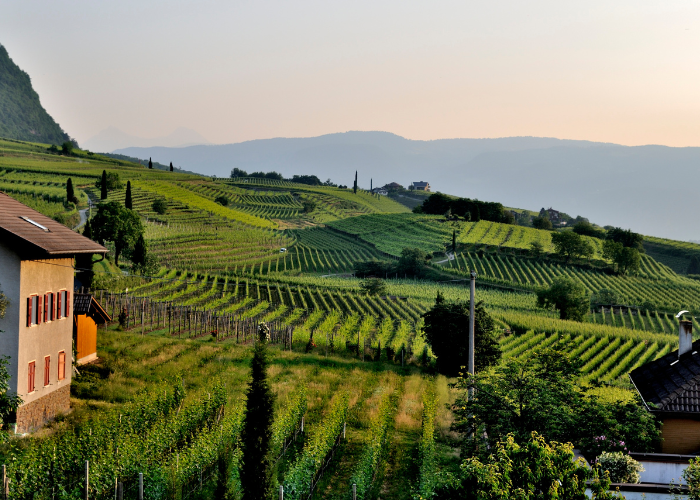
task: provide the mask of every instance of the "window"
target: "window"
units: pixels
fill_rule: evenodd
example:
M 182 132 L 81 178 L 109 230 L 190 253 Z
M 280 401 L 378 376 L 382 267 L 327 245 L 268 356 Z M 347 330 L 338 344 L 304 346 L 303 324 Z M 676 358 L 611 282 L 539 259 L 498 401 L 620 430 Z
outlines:
M 44 386 L 48 386 L 50 383 L 50 356 L 45 356 L 44 380 Z
M 30 393 L 34 392 L 35 388 L 35 362 L 33 361 L 29 363 L 28 372 L 28 393 Z
M 56 315 L 54 295 L 53 293 L 49 293 L 44 296 L 44 322 L 56 320 L 55 314 Z
M 65 353 L 66 352 L 62 351 L 58 353 L 58 380 L 64 380 L 65 378 Z
M 65 290 L 58 292 L 58 304 L 57 302 L 58 319 L 65 318 L 70 314 L 70 292 Z
M 38 295 L 33 295 L 27 298 L 27 326 L 31 326 L 39 324 L 41 319 L 40 304 L 40 299 Z

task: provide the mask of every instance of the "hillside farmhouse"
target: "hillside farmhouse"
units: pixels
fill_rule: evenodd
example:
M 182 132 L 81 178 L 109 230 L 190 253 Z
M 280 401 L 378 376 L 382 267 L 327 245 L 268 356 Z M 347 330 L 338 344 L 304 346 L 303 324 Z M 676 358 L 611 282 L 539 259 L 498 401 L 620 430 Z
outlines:
M 680 455 L 700 453 L 700 353 L 700 340 L 692 342 L 692 323 L 688 321 L 680 321 L 679 334 L 679 349 L 653 361 L 649 362 L 630 372 L 630 379 L 639 393 L 647 409 L 663 422 L 661 452 L 665 454 L 676 454 Z
M 428 182 L 420 181 L 418 182 L 413 182 L 409 187 L 410 190 L 423 191 L 430 192 L 430 186 Z
M 539 213 L 539 217 L 543 217 L 549 219 L 552 224 L 558 224 L 562 221 L 560 212 L 551 208 L 547 209 L 542 208 Z
M 405 188 L 403 186 L 395 182 L 391 182 L 391 183 L 384 185 L 383 188 L 389 192 L 390 192 L 402 190 Z
M 105 254 L 107 249 L 0 192 L 0 287 L 9 301 L 5 316 L 0 321 L 0 355 L 9 357 L 10 392 L 15 392 L 24 400 L 16 415 L 17 432 L 24 432 L 40 426 L 57 414 L 70 408 L 70 389 L 72 365 L 73 330 L 72 299 L 71 292 L 74 285 L 74 255 L 79 254 Z
M 378 194 L 383 196 L 387 196 L 388 195 L 388 191 L 386 189 L 382 188 L 374 188 L 372 191 L 373 194 Z

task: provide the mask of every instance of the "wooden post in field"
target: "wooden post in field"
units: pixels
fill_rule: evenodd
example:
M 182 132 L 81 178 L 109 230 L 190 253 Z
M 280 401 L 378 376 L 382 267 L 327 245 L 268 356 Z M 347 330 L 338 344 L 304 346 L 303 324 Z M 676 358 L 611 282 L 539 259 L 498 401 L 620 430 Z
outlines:
M 354 483 L 353 482 L 352 489 L 352 500 L 357 500 L 357 485 Z
M 85 460 L 84 473 L 84 493 L 83 500 L 88 500 L 89 498 L 89 461 Z
M 6 488 L 7 480 L 6 469 L 6 465 L 2 465 L 2 475 L 3 495 L 3 500 L 7 500 L 7 492 Z
M 123 500 L 123 484 L 122 482 L 118 482 L 117 489 L 117 500 Z
M 143 473 L 139 473 L 138 482 L 138 500 L 144 500 L 143 476 Z

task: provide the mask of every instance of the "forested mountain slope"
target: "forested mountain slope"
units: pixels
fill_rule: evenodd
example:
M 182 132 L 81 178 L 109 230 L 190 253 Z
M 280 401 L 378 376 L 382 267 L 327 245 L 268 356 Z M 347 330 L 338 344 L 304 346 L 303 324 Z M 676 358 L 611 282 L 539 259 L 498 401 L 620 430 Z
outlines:
M 0 44 L 0 137 L 52 144 L 59 144 L 71 139 L 47 112 L 40 103 L 39 95 L 33 89 L 29 75 L 23 71 L 13 62 L 5 48 Z

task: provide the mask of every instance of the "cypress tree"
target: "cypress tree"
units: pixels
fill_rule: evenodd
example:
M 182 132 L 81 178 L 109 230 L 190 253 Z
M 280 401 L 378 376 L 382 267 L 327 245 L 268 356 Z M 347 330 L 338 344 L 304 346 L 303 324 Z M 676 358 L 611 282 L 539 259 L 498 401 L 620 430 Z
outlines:
M 456 252 L 456 230 L 453 230 L 452 241 L 452 251 L 454 255 Z
M 70 202 L 77 203 L 77 199 L 75 195 L 74 189 L 71 178 L 67 178 L 66 189 L 66 197 L 68 202 Z
M 255 344 L 253 358 L 251 365 L 252 378 L 247 391 L 246 409 L 241 437 L 243 457 L 240 477 L 244 500 L 257 500 L 271 497 L 271 479 L 270 474 L 271 464 L 268 455 L 270 446 L 274 399 L 268 383 L 266 374 L 268 363 L 267 343 L 269 339 L 269 328 L 264 324 L 260 324 L 258 331 L 258 340 Z
M 144 239 L 143 234 L 140 234 L 135 244 L 132 252 L 131 259 L 132 263 L 137 266 L 143 265 L 146 261 L 147 249 L 146 243 Z
M 133 209 L 131 186 L 130 181 L 127 181 L 125 200 L 124 205 L 125 203 L 125 208 L 129 209 Z
M 357 172 L 356 170 L 354 183 L 353 187 L 353 191 L 355 195 L 357 192 Z
M 82 235 L 87 238 L 92 239 L 93 237 L 92 229 L 91 224 L 89 218 L 85 223 Z
M 370 192 L 374 191 L 373 190 L 373 180 L 371 177 L 370 186 Z
M 173 172 L 174 170 L 174 168 L 172 162 L 170 162 L 170 171 Z
M 107 177 L 106 170 L 103 170 L 101 182 L 101 197 L 100 195 L 101 200 L 106 200 L 107 198 Z
M 153 166 L 151 158 L 149 156 L 149 159 L 148 168 L 151 169 L 153 168 Z

